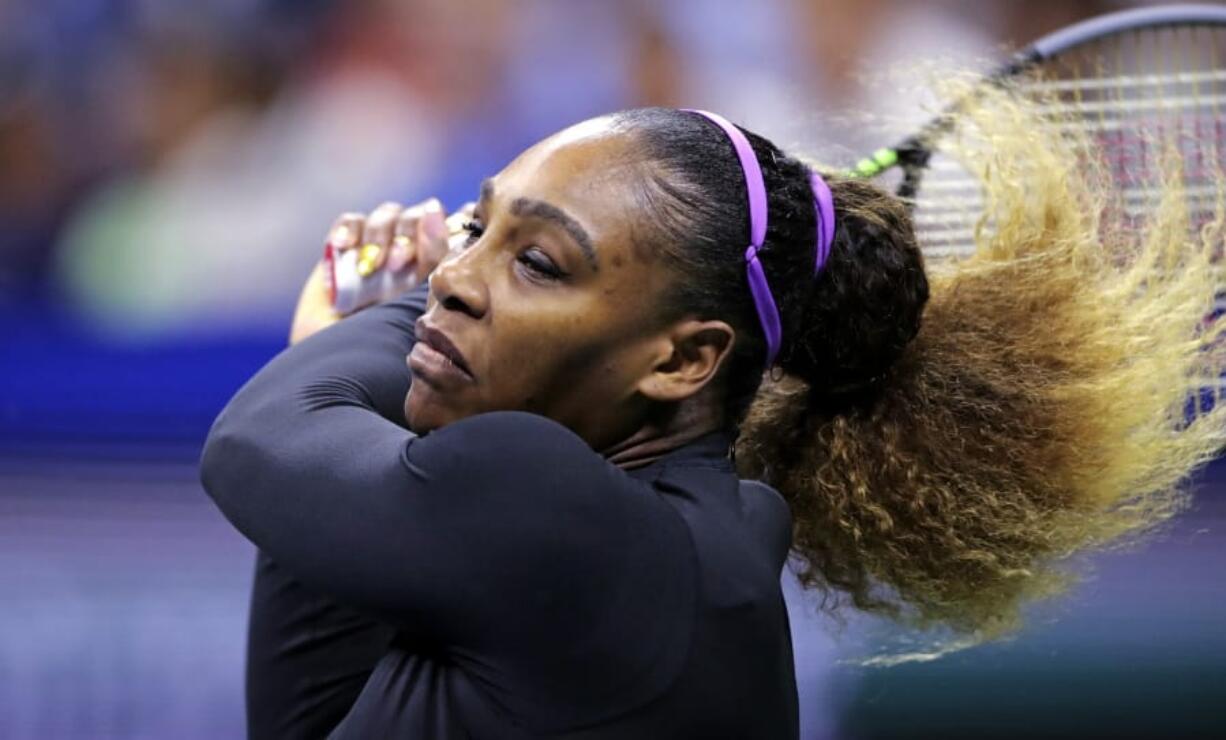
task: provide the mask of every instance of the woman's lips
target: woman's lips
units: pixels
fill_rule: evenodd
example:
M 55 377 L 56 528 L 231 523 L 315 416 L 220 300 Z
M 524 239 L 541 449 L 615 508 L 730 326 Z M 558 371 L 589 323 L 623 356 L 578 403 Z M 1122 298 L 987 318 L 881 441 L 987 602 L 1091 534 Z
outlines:
M 424 342 L 417 341 L 407 358 L 407 363 L 415 378 L 419 378 L 431 385 L 439 388 L 456 387 L 474 382 L 472 376 L 456 364 L 448 357 Z
M 415 377 L 420 377 L 429 384 L 442 387 L 457 386 L 474 382 L 474 378 L 462 354 L 445 334 L 419 319 L 416 325 L 417 342 L 406 359 Z
M 423 317 L 415 321 L 415 329 L 418 342 L 426 344 L 432 349 L 445 357 L 471 377 L 472 373 L 463 355 L 446 334 L 429 324 Z

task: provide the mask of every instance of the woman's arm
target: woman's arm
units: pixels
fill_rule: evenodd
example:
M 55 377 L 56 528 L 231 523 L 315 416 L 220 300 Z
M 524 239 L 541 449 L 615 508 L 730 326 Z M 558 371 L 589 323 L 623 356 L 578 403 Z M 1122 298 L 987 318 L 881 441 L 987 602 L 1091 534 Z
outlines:
M 331 595 L 310 587 L 261 551 L 257 556 L 251 600 L 246 651 L 246 716 L 249 738 L 322 738 L 346 716 L 381 657 L 385 655 L 396 632 L 389 624 L 334 600 Z M 469 215 L 465 207 L 446 220 L 439 201 L 433 200 L 406 207 L 389 202 L 368 214 L 344 213 L 331 224 L 328 249 L 336 255 L 352 249 L 378 250 L 371 267 L 405 277 L 410 270 L 421 283 L 446 252 L 446 226 L 451 222 L 458 234 L 461 221 Z M 291 332 L 292 345 L 342 319 L 332 302 L 331 269 L 321 261 L 300 292 Z M 388 419 L 395 422 L 401 417 L 394 391 L 379 403 Z M 407 281 L 383 281 L 396 285 Z
M 569 430 L 541 417 L 519 413 L 487 414 L 457 422 L 419 439 L 398 424 L 409 378 L 405 357 L 413 343 L 413 322 L 423 309 L 424 293 L 419 290 L 340 322 L 281 353 L 243 387 L 214 423 L 201 460 L 203 485 L 226 516 L 261 549 L 303 581 L 352 606 L 382 614 L 402 628 L 468 647 L 536 650 L 528 636 L 573 642 L 606 618 L 612 602 L 633 593 L 646 599 L 690 599 L 693 569 L 685 527 L 671 507 L 654 492 L 607 463 Z
M 388 652 L 395 630 L 391 625 L 342 604 L 320 590 L 310 588 L 261 551 L 256 558 L 247 634 L 246 693 L 247 736 L 253 740 L 324 737 L 335 728 L 351 709 L 379 660 Z
M 379 660 L 386 654 L 396 631 L 390 624 L 342 604 L 323 591 L 309 587 L 262 551 L 258 553 L 251 595 L 246 662 L 247 730 L 250 738 L 323 737 L 334 728 L 350 710 Z M 403 275 L 411 269 L 421 282 L 446 250 L 443 215 L 437 200 L 405 208 L 389 202 L 368 215 L 347 212 L 336 219 L 330 231 L 328 249 L 337 253 L 373 244 L 380 252 L 373 268 Z M 291 345 L 341 320 L 332 300 L 331 269 L 321 260 L 302 289 L 292 324 Z M 393 393 L 382 412 L 395 422 L 401 417 Z M 463 209 L 452 216 L 457 221 L 467 216 Z

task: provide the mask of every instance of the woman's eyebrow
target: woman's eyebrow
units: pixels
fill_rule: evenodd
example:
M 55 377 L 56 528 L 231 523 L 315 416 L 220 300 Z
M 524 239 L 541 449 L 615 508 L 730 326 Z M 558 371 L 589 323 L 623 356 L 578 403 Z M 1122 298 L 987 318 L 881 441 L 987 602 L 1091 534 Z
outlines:
M 528 217 L 551 221 L 565 230 L 578 245 L 594 272 L 599 270 L 595 252 L 591 240 L 586 231 L 577 220 L 558 207 L 543 201 L 520 197 L 513 201 L 510 211 L 515 215 L 522 217 Z

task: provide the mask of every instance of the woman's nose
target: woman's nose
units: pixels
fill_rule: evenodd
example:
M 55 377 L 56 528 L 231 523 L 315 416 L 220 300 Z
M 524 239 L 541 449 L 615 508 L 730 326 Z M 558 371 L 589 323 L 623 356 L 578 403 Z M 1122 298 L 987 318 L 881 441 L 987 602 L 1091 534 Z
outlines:
M 438 265 L 429 277 L 430 291 L 441 306 L 446 309 L 461 312 L 478 319 L 485 315 L 488 305 L 488 293 L 480 272 L 475 249 L 470 250 L 450 255 Z

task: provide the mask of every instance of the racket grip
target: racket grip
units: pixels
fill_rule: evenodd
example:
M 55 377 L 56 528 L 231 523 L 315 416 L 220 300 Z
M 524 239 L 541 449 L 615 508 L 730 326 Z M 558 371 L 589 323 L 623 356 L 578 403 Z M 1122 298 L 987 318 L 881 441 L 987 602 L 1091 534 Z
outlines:
M 341 315 L 348 315 L 368 306 L 388 300 L 414 287 L 418 282 L 415 270 L 407 268 L 394 272 L 384 267 L 363 278 L 358 271 L 358 248 L 337 251 L 329 243 L 325 246 L 324 259 L 330 284 L 329 292 L 334 309 Z

